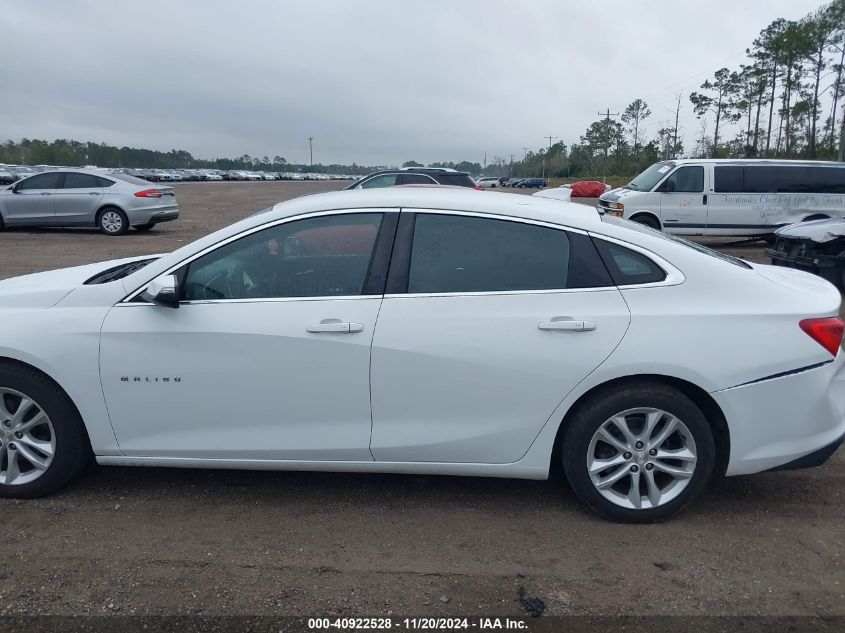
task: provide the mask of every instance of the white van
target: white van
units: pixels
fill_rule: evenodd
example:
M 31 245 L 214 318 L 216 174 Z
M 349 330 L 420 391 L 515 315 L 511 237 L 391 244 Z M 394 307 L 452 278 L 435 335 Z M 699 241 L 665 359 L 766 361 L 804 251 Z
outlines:
M 845 164 L 831 162 L 746 159 L 683 159 L 656 163 L 637 176 L 628 185 L 603 194 L 598 201 L 599 211 L 630 219 L 673 234 L 738 236 L 771 234 L 779 227 L 801 221 L 845 216 Z

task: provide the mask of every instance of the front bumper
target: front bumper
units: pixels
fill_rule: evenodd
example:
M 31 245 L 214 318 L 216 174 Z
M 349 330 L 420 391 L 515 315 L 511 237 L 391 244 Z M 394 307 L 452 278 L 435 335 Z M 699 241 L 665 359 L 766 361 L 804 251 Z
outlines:
M 816 243 L 811 240 L 794 240 L 778 239 L 773 247 L 765 248 L 765 254 L 773 259 L 773 263 L 785 263 L 797 267 L 815 269 L 833 267 L 845 263 L 845 258 L 838 252 L 827 253 L 822 250 L 822 245 Z
M 840 352 L 835 360 L 814 368 L 710 393 L 726 416 L 730 438 L 730 457 L 726 474 L 731 475 L 750 474 L 783 467 L 799 468 L 805 462 L 811 466 L 829 447 L 831 455 L 845 433 L 845 353 Z

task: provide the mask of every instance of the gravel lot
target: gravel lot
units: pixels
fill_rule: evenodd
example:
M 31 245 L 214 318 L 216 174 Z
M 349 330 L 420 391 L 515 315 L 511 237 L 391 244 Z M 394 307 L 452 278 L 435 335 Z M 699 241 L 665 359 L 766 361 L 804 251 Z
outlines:
M 93 468 L 61 494 L 33 502 L 0 501 L 0 614 L 291 615 L 526 615 L 517 599 L 518 587 L 546 601 L 545 615 L 797 615 L 845 616 L 844 451 L 821 469 L 757 475 L 715 482 L 703 499 L 671 523 L 648 526 L 615 525 L 596 518 L 578 503 L 565 483 L 438 477 L 109 468 Z M 0 278 L 117 257 L 168 251 L 275 202 L 306 193 L 344 187 L 344 182 L 282 182 L 274 183 L 197 183 L 176 186 L 183 217 L 148 232 L 112 238 L 87 230 L 10 230 L 0 233 Z M 729 249 L 750 259 L 764 261 L 760 246 Z

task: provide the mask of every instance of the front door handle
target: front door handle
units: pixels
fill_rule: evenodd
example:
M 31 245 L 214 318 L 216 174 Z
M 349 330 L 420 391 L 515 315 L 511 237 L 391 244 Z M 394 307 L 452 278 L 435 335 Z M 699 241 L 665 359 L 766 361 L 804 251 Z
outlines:
M 305 329 L 310 333 L 356 333 L 361 332 L 365 329 L 362 323 L 344 322 L 334 319 L 325 319 L 318 323 L 309 325 Z
M 95 196 L 100 195 L 100 193 L 98 192 L 88 192 L 88 195 Z
M 566 318 L 554 318 L 550 321 L 540 322 L 537 329 L 554 331 L 558 330 L 579 332 L 584 331 L 590 331 L 595 330 L 597 326 L 594 321 L 577 320 Z
M 46 196 L 53 195 L 52 192 L 41 192 L 41 194 L 39 195 Z

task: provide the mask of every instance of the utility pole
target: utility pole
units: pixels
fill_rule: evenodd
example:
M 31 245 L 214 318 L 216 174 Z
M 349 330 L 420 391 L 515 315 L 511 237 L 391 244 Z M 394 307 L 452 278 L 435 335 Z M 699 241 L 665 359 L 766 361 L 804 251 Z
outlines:
M 677 100 L 676 107 L 674 111 L 675 115 L 675 122 L 673 130 L 673 136 L 671 152 L 671 156 L 665 157 L 674 159 L 678 144 L 678 137 L 679 115 L 681 104 L 682 93 L 679 92 L 677 95 Z
M 510 177 L 513 177 L 513 164 L 514 154 L 509 154 L 510 160 Z
M 308 137 L 309 142 L 310 160 L 310 164 L 313 168 L 313 137 Z
M 483 170 L 486 171 L 487 161 L 487 154 L 485 150 L 484 157 L 483 166 Z
M 560 137 L 554 136 L 545 136 L 549 141 L 549 149 L 547 154 L 549 162 L 549 173 L 551 173 L 551 158 L 550 153 L 551 155 L 552 140 Z M 543 170 L 542 177 L 545 181 L 546 169 L 546 159 L 544 156 L 543 165 Z
M 605 117 L 607 122 L 606 128 L 607 135 L 605 145 L 605 159 L 603 163 L 603 181 L 606 185 L 606 173 L 609 154 L 610 134 L 609 136 L 610 127 L 609 125 L 611 117 L 619 116 L 619 113 L 611 113 L 609 107 L 605 113 L 599 112 L 597 114 Z

